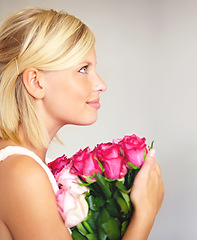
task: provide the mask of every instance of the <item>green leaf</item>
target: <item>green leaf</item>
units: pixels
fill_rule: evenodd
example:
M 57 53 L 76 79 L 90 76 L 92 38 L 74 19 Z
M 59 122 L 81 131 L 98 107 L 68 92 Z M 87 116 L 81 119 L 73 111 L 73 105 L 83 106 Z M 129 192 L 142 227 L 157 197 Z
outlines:
M 119 181 L 118 180 L 115 184 L 115 185 L 120 191 L 128 194 L 130 192 L 130 188 L 128 191 L 127 189 L 123 183 Z
M 121 192 L 121 194 L 124 199 L 126 203 L 130 214 L 131 214 L 131 208 L 132 206 L 131 202 L 130 197 L 129 195 L 123 192 Z
M 100 161 L 95 157 L 94 157 L 97 161 L 102 171 L 103 172 L 104 172 L 104 168 Z
M 116 200 L 119 206 L 120 206 L 120 210 L 122 214 L 123 213 L 125 215 L 127 215 L 129 211 L 128 205 L 127 204 L 123 198 L 118 197 Z
M 88 223 L 89 227 L 88 229 L 91 228 L 92 232 L 96 233 L 97 231 L 97 220 L 99 213 L 100 212 L 89 211 L 88 216 L 88 217 L 85 222 L 84 220 L 83 223 L 86 222 Z M 90 230 L 89 232 L 91 232 Z
M 108 199 L 107 201 L 107 205 L 105 207 L 106 211 L 107 210 L 110 215 L 110 216 L 115 217 L 119 217 L 120 213 L 118 210 L 117 204 L 115 200 L 116 199 Z
M 111 193 L 109 185 L 109 183 L 105 181 L 105 178 L 99 173 L 96 174 L 97 182 L 99 185 L 102 191 L 107 199 L 111 197 Z
M 126 191 L 127 190 L 123 183 L 121 181 L 117 181 L 115 184 L 117 188 L 121 190 L 122 191 Z
M 127 190 L 131 190 L 130 189 L 133 183 L 134 177 L 133 171 L 137 171 L 139 170 L 127 169 L 127 174 L 125 176 L 125 180 L 124 184 Z
M 120 232 L 120 226 L 118 222 L 113 218 L 110 218 L 110 219 L 102 224 L 101 225 L 101 226 L 103 229 L 106 235 L 108 236 L 109 240 L 120 240 L 121 235 Z
M 87 234 L 86 236 L 88 240 L 98 240 L 96 235 L 94 234 Z
M 83 177 L 78 176 L 81 182 L 77 184 L 80 184 L 78 185 L 89 187 L 89 185 L 93 183 L 94 182 L 91 176 L 83 176 L 84 179 L 81 178 Z M 86 181 L 83 180 L 86 179 Z
M 105 222 L 109 220 L 110 219 L 110 215 L 109 214 L 105 208 L 104 207 L 98 216 L 98 225 L 100 225 Z
M 99 207 L 96 206 L 95 200 L 93 196 L 94 195 L 90 195 L 90 196 L 86 198 L 87 201 L 91 210 L 95 211 L 99 211 Z
M 102 198 L 95 197 L 92 195 L 91 195 L 87 197 L 86 200 L 88 203 L 91 210 L 96 211 L 100 211 L 100 208 L 104 206 L 105 202 Z
M 126 231 L 127 227 L 128 227 L 129 221 L 125 221 L 122 223 L 121 230 L 121 236 L 123 236 Z
M 84 226 L 90 233 L 94 233 L 87 221 L 83 221 Z
M 104 176 L 105 180 L 110 183 L 116 181 L 117 179 L 111 179 Z M 119 180 L 120 179 L 118 179 L 118 180 Z
M 84 235 L 88 234 L 88 232 L 82 223 L 80 223 L 76 226 L 78 230 L 78 231 Z
M 99 206 L 99 208 L 104 206 L 105 205 L 105 201 L 101 198 L 97 197 L 95 197 L 95 203 L 98 208 Z
M 73 240 L 87 240 L 87 238 L 79 233 L 77 230 L 73 230 L 72 232 L 72 236 Z
M 99 196 L 99 197 L 103 195 L 101 194 L 103 194 L 101 189 L 98 183 L 96 182 L 95 182 L 91 184 L 87 187 L 90 189 L 89 195 L 93 195 L 92 194 L 95 196 Z
M 154 144 L 154 139 L 151 143 L 151 145 L 149 149 L 152 149 Z
M 99 225 L 98 227 L 98 239 L 101 240 L 106 240 L 107 238 L 107 236 L 104 231 Z
M 122 196 L 121 193 L 122 192 L 117 189 L 114 194 L 113 199 L 115 199 Z
M 134 169 L 137 170 L 135 169 L 140 169 L 140 167 L 136 166 L 129 162 L 128 161 L 128 165 Z

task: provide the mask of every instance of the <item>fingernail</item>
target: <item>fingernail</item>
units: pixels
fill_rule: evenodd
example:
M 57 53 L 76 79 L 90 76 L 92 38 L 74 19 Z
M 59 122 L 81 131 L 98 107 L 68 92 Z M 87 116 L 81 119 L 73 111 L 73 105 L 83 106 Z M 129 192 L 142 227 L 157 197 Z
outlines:
M 156 153 L 155 149 L 150 149 L 148 153 L 148 156 L 153 157 L 157 156 L 156 155 Z

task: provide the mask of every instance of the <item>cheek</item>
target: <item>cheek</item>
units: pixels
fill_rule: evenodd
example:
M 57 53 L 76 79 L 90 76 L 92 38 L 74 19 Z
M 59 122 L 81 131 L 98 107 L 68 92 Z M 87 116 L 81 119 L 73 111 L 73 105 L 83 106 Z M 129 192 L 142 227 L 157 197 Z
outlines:
M 46 99 L 47 105 L 48 110 L 54 114 L 60 115 L 65 114 L 70 116 L 72 115 L 73 116 L 78 113 L 78 114 L 85 109 L 86 109 L 86 103 L 91 97 L 92 90 L 92 86 L 90 82 L 86 79 L 66 78 L 68 79 L 58 79 L 58 81 L 54 82 L 51 84 L 49 89 L 48 90 Z
M 67 88 L 67 91 L 66 91 L 70 99 L 71 99 L 77 103 L 78 102 L 85 103 L 90 98 L 92 90 L 91 84 L 87 81 L 82 81 L 77 84 L 72 84 L 74 85 L 70 86 L 69 91 Z

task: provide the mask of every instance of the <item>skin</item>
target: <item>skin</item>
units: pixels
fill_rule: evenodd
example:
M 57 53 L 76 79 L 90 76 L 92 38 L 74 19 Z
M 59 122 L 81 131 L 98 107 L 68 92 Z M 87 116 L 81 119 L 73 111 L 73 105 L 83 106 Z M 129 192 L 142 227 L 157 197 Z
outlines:
M 164 195 L 164 188 L 163 183 L 161 177 L 161 173 L 159 164 L 155 160 L 155 151 L 153 148 L 148 154 L 141 169 L 140 170 L 134 181 L 134 185 L 133 185 L 130 197 L 134 207 L 134 212 L 131 221 L 127 230 L 122 240 L 144 240 L 148 238 L 150 232 L 154 222 L 155 218 L 161 207 Z
M 13 155 L 4 160 L 0 165 L 0 236 L 2 239 L 9 240 L 13 239 L 18 240 L 41 240 L 45 239 L 50 240 L 68 240 L 73 239 L 65 226 L 58 212 L 54 193 L 51 185 L 45 172 L 37 162 L 28 156 L 20 155 Z M 90 125 L 96 121 L 98 108 L 99 94 L 106 90 L 106 86 L 97 74 L 95 70 L 96 62 L 96 56 L 94 48 L 89 55 L 78 65 L 62 71 L 46 72 L 41 72 L 34 68 L 29 68 L 24 71 L 23 76 L 23 82 L 28 92 L 34 97 L 37 111 L 39 115 L 46 127 L 51 140 L 60 128 L 66 124 L 85 125 Z M 161 206 L 164 192 L 159 165 L 155 161 L 154 151 L 148 155 L 142 168 L 136 177 L 131 194 L 131 199 L 135 209 L 133 217 L 126 233 L 123 238 L 125 240 L 145 240 L 148 236 L 153 224 L 155 217 Z M 21 146 L 26 148 L 36 153 L 44 162 L 46 154 L 47 148 L 43 147 L 36 149 L 25 139 L 23 131 L 19 127 L 19 131 L 22 141 Z M 0 141 L 0 150 L 11 145 L 19 145 L 10 140 L 6 140 Z

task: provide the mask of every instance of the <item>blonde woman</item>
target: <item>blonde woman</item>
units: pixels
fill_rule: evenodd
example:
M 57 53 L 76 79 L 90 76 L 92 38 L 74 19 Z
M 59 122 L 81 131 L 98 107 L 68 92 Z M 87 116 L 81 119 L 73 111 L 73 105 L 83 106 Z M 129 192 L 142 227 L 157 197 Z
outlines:
M 58 188 L 54 179 L 45 162 L 45 158 L 48 146 L 60 128 L 66 124 L 89 125 L 95 122 L 97 118 L 97 112 L 100 106 L 99 101 L 99 94 L 106 90 L 106 85 L 95 72 L 96 56 L 94 47 L 95 41 L 94 36 L 88 27 L 75 17 L 66 13 L 36 8 L 21 10 L 8 17 L 0 27 L 0 163 L 0 239 L 7 240 L 45 240 L 68 240 L 73 238 L 65 226 L 57 208 L 55 194 Z M 161 206 L 164 191 L 159 166 L 154 160 L 155 156 L 154 149 L 148 156 L 135 181 L 131 196 L 131 200 L 135 208 L 132 220 L 123 239 L 136 240 L 143 240 L 147 239 L 153 224 L 155 217 Z

